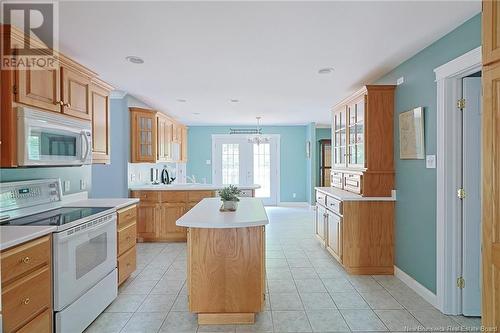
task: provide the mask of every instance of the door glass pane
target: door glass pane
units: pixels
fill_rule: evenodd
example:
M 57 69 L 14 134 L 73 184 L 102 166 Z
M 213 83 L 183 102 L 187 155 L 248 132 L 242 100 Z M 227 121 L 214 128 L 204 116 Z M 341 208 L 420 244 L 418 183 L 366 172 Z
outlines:
M 341 146 L 345 146 L 346 144 L 346 130 L 344 129 L 343 128 L 340 132 L 340 144 Z
M 264 143 L 262 144 L 255 144 L 253 145 L 254 175 L 254 183 L 260 185 L 261 187 L 255 190 L 255 197 L 266 198 L 271 196 L 271 191 L 270 187 L 271 179 L 270 156 L 270 143 Z
M 105 261 L 107 257 L 107 233 L 103 232 L 97 236 L 88 240 L 81 244 L 76 247 L 75 255 L 75 259 L 76 277 L 77 280 L 86 274 L 91 271 Z
M 364 164 L 364 149 L 363 144 L 359 144 L 357 145 L 356 154 L 356 158 L 357 164 Z
M 356 142 L 356 125 L 354 125 L 349 127 L 349 144 L 355 144 Z
M 239 184 L 239 144 L 222 144 L 222 182 L 224 185 L 235 184 Z

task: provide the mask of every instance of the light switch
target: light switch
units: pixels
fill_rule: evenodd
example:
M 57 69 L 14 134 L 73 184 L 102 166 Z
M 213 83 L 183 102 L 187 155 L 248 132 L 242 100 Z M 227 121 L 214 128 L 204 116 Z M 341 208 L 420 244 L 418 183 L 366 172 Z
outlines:
M 86 188 L 86 183 L 85 179 L 81 179 L 80 182 L 80 190 L 85 190 Z
M 64 192 L 66 192 L 70 191 L 70 181 L 68 180 L 66 180 L 63 182 L 64 186 Z
M 436 168 L 436 155 L 426 155 L 426 168 L 432 169 Z
M 206 160 L 206 165 L 211 165 L 211 160 Z

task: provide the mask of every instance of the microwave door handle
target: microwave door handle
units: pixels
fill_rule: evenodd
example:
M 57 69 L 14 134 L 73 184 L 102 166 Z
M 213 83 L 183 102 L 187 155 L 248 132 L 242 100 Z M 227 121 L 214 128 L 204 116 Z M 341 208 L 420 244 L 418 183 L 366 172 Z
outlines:
M 87 136 L 85 131 L 83 131 L 79 134 L 82 136 L 83 136 L 85 143 L 85 154 L 82 154 L 82 156 L 81 160 L 84 161 L 86 160 L 90 152 L 90 142 Z

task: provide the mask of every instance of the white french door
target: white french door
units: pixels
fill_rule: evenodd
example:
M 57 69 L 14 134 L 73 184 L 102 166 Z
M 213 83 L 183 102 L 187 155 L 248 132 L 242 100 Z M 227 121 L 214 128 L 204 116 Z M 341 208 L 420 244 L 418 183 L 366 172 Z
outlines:
M 228 185 L 230 184 L 243 186 L 256 184 L 261 186 L 255 192 L 256 197 L 261 198 L 265 205 L 277 205 L 279 194 L 279 135 L 267 135 L 268 142 L 258 144 L 249 142 L 247 135 L 212 135 L 212 175 L 213 183 L 219 185 Z

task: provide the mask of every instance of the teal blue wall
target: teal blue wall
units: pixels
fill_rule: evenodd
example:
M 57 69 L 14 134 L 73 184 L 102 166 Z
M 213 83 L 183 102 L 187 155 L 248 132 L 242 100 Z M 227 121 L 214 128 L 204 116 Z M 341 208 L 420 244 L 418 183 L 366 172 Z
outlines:
M 399 160 L 399 145 L 398 114 L 412 108 L 422 106 L 425 110 L 425 154 L 436 154 L 436 106 L 437 102 L 435 76 L 433 70 L 437 67 L 481 45 L 481 18 L 479 14 L 405 62 L 375 83 L 382 84 L 394 84 L 399 77 L 404 77 L 405 82 L 396 89 L 394 126 L 396 175 L 397 200 L 396 205 L 396 265 L 432 292 L 436 293 L 436 169 L 426 169 L 424 160 Z
M 22 181 L 27 180 L 40 179 L 59 178 L 63 181 L 70 180 L 70 190 L 63 194 L 70 194 L 80 192 L 80 181 L 84 179 L 87 186 L 87 190 L 89 190 L 91 186 L 91 166 L 87 165 L 88 166 L 62 167 L 52 167 L 48 168 L 42 167 L 18 168 L 6 168 L 0 169 L 0 182 Z
M 280 189 L 281 201 L 286 202 L 303 202 L 307 201 L 306 187 L 306 157 L 305 153 L 306 131 L 306 126 L 265 126 L 262 133 L 269 134 L 280 134 L 280 176 L 281 180 Z M 221 126 L 190 126 L 188 130 L 188 153 L 187 176 L 195 175 L 198 182 L 204 177 L 209 184 L 212 181 L 211 176 L 211 165 L 206 165 L 206 160 L 211 160 L 211 134 L 228 134 L 231 127 Z M 294 199 L 293 193 L 297 193 Z M 232 126 L 232 128 L 237 128 L 237 126 Z
M 319 141 L 323 139 L 331 139 L 331 128 L 316 128 L 316 139 L 315 143 L 316 157 L 316 173 L 315 175 L 316 179 L 315 186 L 319 186 L 320 180 L 320 174 L 319 170 L 320 162 L 320 148 Z

